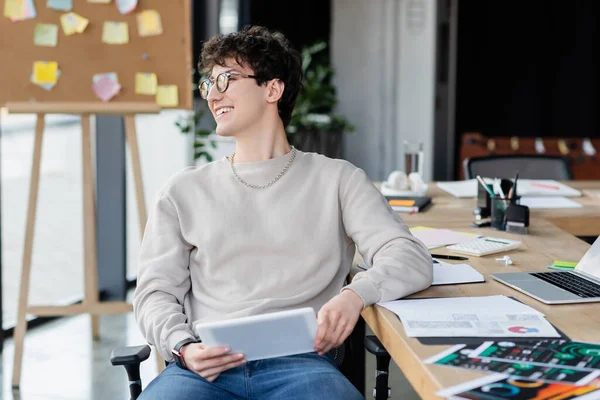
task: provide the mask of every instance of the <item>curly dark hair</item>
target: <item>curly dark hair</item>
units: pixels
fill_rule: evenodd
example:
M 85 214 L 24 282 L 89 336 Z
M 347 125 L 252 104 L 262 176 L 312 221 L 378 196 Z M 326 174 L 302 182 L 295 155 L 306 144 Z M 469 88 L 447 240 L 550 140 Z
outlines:
M 302 80 L 303 76 L 301 54 L 293 48 L 289 41 L 283 34 L 270 32 L 267 28 L 259 26 L 248 26 L 237 32 L 226 34 L 217 34 L 204 43 L 200 59 L 199 66 L 203 74 L 210 74 L 214 65 L 225 66 L 228 59 L 234 59 L 240 66 L 249 67 L 253 70 L 254 75 L 261 77 L 256 79 L 258 86 L 272 79 L 280 79 L 284 84 L 284 91 L 278 105 L 278 113 L 285 127 L 289 125 L 298 93 L 302 88 Z

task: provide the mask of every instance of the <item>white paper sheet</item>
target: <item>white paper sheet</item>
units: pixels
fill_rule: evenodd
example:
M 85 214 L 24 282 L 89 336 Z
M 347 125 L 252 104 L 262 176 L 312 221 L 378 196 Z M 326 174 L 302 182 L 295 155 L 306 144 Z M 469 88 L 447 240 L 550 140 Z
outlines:
M 471 198 L 477 196 L 477 187 L 478 183 L 476 179 L 471 179 L 467 180 L 459 181 L 439 182 L 436 184 L 439 188 L 445 191 L 458 198 Z
M 445 263 L 437 259 L 438 263 L 433 265 L 433 281 L 432 285 L 457 284 L 463 283 L 484 282 L 485 280 L 483 275 L 467 264 L 453 264 Z
M 517 194 L 520 196 L 552 196 L 579 197 L 582 195 L 580 191 L 554 180 L 539 180 L 519 179 L 517 186 Z M 476 179 L 469 179 L 471 180 L 440 182 L 436 183 L 438 187 L 456 197 L 461 198 L 473 198 L 477 196 L 477 185 L 479 184 Z M 486 183 L 492 183 L 494 179 L 484 178 Z
M 527 196 L 520 199 L 520 204 L 527 206 L 531 209 L 547 209 L 570 208 L 579 208 L 583 207 L 581 204 L 565 197 L 536 196 Z
M 432 285 L 454 284 L 480 282 L 484 282 L 485 280 L 484 276 L 467 264 L 451 264 L 442 262 L 438 260 L 437 264 L 433 263 L 433 281 Z M 367 264 L 361 263 L 357 266 L 365 271 L 370 268 Z
M 468 242 L 476 239 L 482 235 L 475 235 L 458 232 L 447 229 L 422 229 L 420 230 L 415 230 L 411 231 L 414 237 L 422 241 L 426 246 L 429 249 L 450 245 L 460 243 Z
M 545 320 L 542 313 L 526 305 L 510 299 L 505 296 L 478 297 L 446 298 L 405 300 L 377 303 L 398 315 L 402 322 L 407 336 L 412 337 L 528 337 L 561 337 L 554 327 Z

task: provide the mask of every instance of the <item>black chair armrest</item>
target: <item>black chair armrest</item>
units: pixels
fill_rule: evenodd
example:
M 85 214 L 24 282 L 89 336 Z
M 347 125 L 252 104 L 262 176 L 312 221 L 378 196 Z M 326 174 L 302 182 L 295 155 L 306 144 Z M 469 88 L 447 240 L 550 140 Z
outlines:
M 147 345 L 142 345 L 140 346 L 132 346 L 115 348 L 111 354 L 110 362 L 114 366 L 124 366 L 128 375 L 130 395 L 131 395 L 130 399 L 133 400 L 137 399 L 142 390 L 142 384 L 140 376 L 140 364 L 148 358 L 151 352 L 151 348 Z
M 132 346 L 115 348 L 112 353 L 110 360 L 112 365 L 119 365 L 138 364 L 146 360 L 149 356 L 151 352 L 151 348 L 147 345 L 142 345 L 140 346 Z

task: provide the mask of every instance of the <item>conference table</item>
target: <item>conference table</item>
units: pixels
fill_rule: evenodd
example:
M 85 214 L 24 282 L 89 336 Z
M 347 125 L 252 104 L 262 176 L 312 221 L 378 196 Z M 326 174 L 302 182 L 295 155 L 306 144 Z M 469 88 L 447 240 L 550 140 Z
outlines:
M 586 194 L 586 190 L 600 190 L 600 181 L 572 181 L 563 183 L 585 192 L 583 197 L 571 199 L 582 204 L 583 208 L 561 209 L 532 209 L 529 232 L 525 235 L 507 233 L 486 228 L 474 228 L 469 225 L 474 219 L 472 211 L 475 206 L 475 199 L 458 199 L 431 184 L 427 195 L 432 197 L 432 205 L 422 212 L 414 214 L 400 214 L 409 227 L 422 226 L 437 228 L 445 228 L 522 241 L 521 247 L 507 253 L 515 264 L 509 265 L 496 260 L 497 254 L 480 257 L 470 257 L 466 262 L 485 276 L 485 283 L 433 286 L 408 298 L 483 296 L 498 295 L 511 296 L 545 314 L 548 321 L 573 340 L 600 342 L 600 303 L 560 305 L 547 305 L 493 280 L 488 276 L 495 273 L 527 271 L 548 271 L 547 267 L 555 260 L 578 261 L 591 245 L 575 236 L 600 236 L 600 198 Z M 423 345 L 415 338 L 406 336 L 400 320 L 395 314 L 376 304 L 363 310 L 362 317 L 377 336 L 418 394 L 424 399 L 438 399 L 435 394 L 438 390 L 481 377 L 485 373 L 426 364 L 422 361 L 447 349 L 451 345 Z M 438 248 L 434 252 L 444 254 L 453 254 L 445 248 Z M 455 261 L 443 260 L 452 263 L 459 263 Z

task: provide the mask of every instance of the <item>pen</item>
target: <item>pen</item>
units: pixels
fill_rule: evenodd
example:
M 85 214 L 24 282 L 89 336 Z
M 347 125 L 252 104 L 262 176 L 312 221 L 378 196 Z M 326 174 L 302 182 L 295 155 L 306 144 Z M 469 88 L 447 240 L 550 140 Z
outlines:
M 460 256 L 444 255 L 432 254 L 432 257 L 443 259 L 456 260 L 469 260 L 467 259 L 469 258 Z
M 482 176 L 477 175 L 476 178 L 483 187 L 489 194 L 492 197 L 496 197 L 494 193 L 490 190 L 488 186 L 485 182 L 481 177 Z

